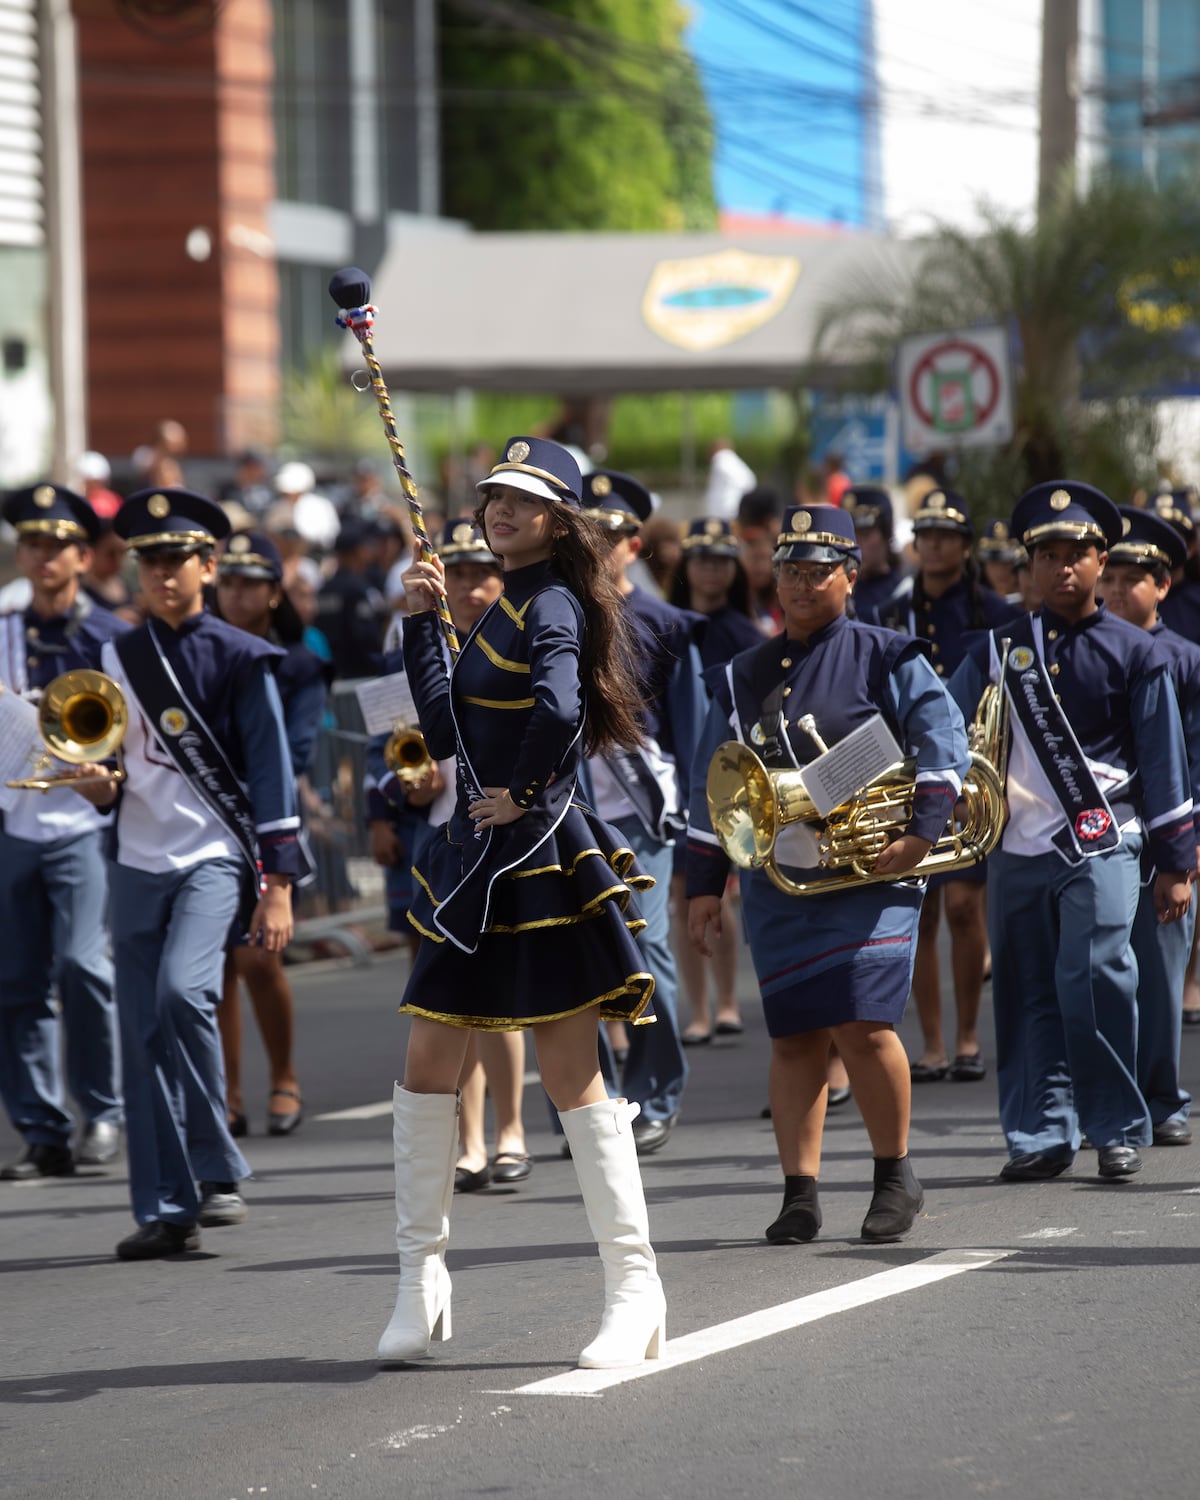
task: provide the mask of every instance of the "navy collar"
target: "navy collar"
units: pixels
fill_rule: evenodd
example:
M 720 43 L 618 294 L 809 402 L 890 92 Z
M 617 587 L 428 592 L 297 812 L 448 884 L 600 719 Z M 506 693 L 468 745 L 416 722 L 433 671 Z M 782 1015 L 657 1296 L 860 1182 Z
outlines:
M 528 600 L 549 582 L 560 581 L 554 571 L 552 561 L 548 559 L 514 570 L 503 573 L 504 595 L 517 607 Z
M 797 638 L 780 636 L 785 649 L 785 654 L 793 654 L 800 651 L 809 651 L 833 637 L 836 633 L 849 626 L 850 620 L 844 611 L 832 621 L 812 633 L 806 643 Z
M 1072 622 L 1058 615 L 1046 606 L 1042 606 L 1038 616 L 1044 625 L 1057 630 L 1059 634 L 1069 631 L 1077 631 L 1091 628 L 1109 616 L 1106 607 L 1102 601 L 1098 601 L 1096 610 L 1076 622 Z

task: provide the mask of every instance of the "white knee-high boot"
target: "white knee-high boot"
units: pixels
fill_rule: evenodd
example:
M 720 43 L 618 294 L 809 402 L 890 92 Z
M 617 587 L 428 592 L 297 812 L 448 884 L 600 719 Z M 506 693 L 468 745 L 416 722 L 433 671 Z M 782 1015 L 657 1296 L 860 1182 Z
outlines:
M 665 1299 L 649 1237 L 648 1219 L 631 1123 L 641 1109 L 623 1100 L 609 1100 L 559 1114 L 577 1173 L 592 1233 L 597 1241 L 605 1275 L 605 1308 L 598 1336 L 579 1355 L 580 1368 L 616 1368 L 660 1357 L 665 1340 Z
M 451 1284 L 445 1261 L 458 1139 L 459 1098 L 457 1094 L 414 1094 L 395 1084 L 393 1098 L 393 1131 L 395 1174 L 396 1238 L 400 1267 L 400 1282 L 392 1318 L 378 1345 L 378 1357 L 386 1362 L 427 1356 L 431 1339 L 444 1340 L 451 1336 Z

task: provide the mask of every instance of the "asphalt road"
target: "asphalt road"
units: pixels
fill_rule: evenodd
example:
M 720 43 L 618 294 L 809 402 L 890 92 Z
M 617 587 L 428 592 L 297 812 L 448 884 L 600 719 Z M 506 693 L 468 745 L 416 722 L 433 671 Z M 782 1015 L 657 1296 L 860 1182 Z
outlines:
M 1200 1487 L 1193 1441 L 1197 1384 L 1196 1271 L 1200 1255 L 1200 1148 L 1148 1150 L 1145 1172 L 1130 1184 L 1100 1185 L 1087 1152 L 1069 1176 L 1047 1185 L 1002 1185 L 995 1178 L 1004 1153 L 994 1114 L 994 1082 L 928 1084 L 915 1090 L 912 1156 L 928 1193 L 927 1213 L 903 1245 L 870 1248 L 856 1238 L 869 1197 L 870 1149 L 853 1105 L 829 1119 L 822 1191 L 826 1228 L 812 1246 L 768 1247 L 762 1237 L 781 1193 L 765 1102 L 765 1034 L 746 982 L 746 1037 L 695 1051 L 683 1119 L 664 1151 L 643 1163 L 654 1237 L 669 1301 L 669 1333 L 690 1360 L 591 1394 L 571 1385 L 576 1352 L 593 1335 L 602 1302 L 601 1274 L 569 1162 L 558 1157 L 540 1090 L 529 1090 L 525 1117 L 538 1165 L 521 1188 L 455 1198 L 452 1229 L 455 1335 L 426 1366 L 381 1372 L 372 1355 L 394 1298 L 389 1118 L 324 1119 L 320 1116 L 386 1102 L 401 1058 L 406 1024 L 393 1013 L 406 964 L 392 955 L 363 970 L 328 966 L 296 973 L 300 1061 L 309 1118 L 284 1141 L 262 1136 L 263 1070 L 252 1051 L 246 1098 L 261 1102 L 249 1146 L 251 1220 L 240 1228 L 205 1231 L 201 1255 L 139 1266 L 116 1262 L 111 1247 L 131 1227 L 122 1172 L 94 1170 L 60 1182 L 0 1186 L 0 1496 L 100 1500 L 427 1496 L 804 1497 L 910 1497 L 1195 1495 Z M 1200 1036 L 1186 1035 L 1185 1072 L 1200 1082 Z M 513 1393 L 562 1375 L 564 1394 Z M 1 1125 L 0 1152 L 15 1155 L 15 1140 Z

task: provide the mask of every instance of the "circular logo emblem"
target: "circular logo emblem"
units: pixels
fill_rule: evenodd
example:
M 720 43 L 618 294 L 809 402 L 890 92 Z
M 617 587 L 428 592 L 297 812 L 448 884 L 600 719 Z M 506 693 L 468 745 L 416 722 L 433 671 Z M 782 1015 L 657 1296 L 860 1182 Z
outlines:
M 522 463 L 528 458 L 530 451 L 530 445 L 525 440 L 518 440 L 511 444 L 506 454 L 507 462 Z
M 1061 511 L 1066 509 L 1071 503 L 1071 497 L 1067 491 L 1063 490 L 1057 490 L 1050 496 L 1050 507 L 1056 511 Z
M 934 510 L 943 510 L 946 506 L 946 497 L 941 491 L 935 491 L 928 495 L 925 502 L 926 508 Z
M 705 523 L 704 528 L 704 533 L 707 537 L 715 539 L 724 535 L 724 526 L 720 519 L 712 518 Z
M 1122 517 L 1122 535 L 1127 536 L 1129 535 L 1132 529 L 1132 520 L 1128 517 Z
M 613 488 L 611 479 L 607 475 L 599 474 L 592 477 L 590 484 L 592 494 L 596 497 L 606 497 L 611 493 Z
M 160 726 L 164 733 L 172 737 L 177 737 L 183 733 L 188 726 L 188 718 L 180 708 L 168 708 L 161 713 L 159 721 Z
M 54 487 L 50 485 L 39 486 L 34 492 L 33 497 L 35 505 L 42 509 L 48 509 L 55 503 L 56 495 Z
M 251 542 L 249 536 L 244 533 L 240 533 L 233 536 L 229 542 L 228 549 L 231 554 L 243 554 L 251 550 Z
M 464 546 L 472 541 L 474 534 L 474 529 L 470 523 L 464 522 L 455 526 L 452 532 L 452 540 L 455 545 Z
M 1103 809 L 1091 809 L 1078 814 L 1075 824 L 1075 830 L 1078 837 L 1085 841 L 1093 841 L 1103 836 L 1111 824 L 1111 816 Z
M 812 523 L 812 516 L 806 511 L 800 511 L 795 518 L 794 524 L 794 528 L 797 532 L 804 533 L 811 529 Z
M 1029 668 L 1034 663 L 1034 653 L 1030 648 L 1018 647 L 1011 651 L 1009 658 L 1010 666 L 1017 671 L 1023 671 Z
M 1007 525 L 1002 521 L 997 521 L 994 526 L 993 530 L 993 534 L 996 540 L 1005 541 L 1009 539 L 1009 531 Z
M 752 727 L 750 731 L 750 739 L 755 745 L 762 746 L 765 742 L 765 735 L 763 730 L 761 724 L 756 722 Z
M 162 520 L 170 514 L 170 502 L 166 496 L 160 493 L 151 496 L 147 504 L 148 513 L 157 520 Z

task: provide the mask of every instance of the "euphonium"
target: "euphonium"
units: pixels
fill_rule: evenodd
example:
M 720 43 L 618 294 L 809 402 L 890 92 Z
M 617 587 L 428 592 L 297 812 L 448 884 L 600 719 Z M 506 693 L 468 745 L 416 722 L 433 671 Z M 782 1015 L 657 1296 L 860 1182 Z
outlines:
M 423 782 L 433 768 L 434 763 L 428 752 L 425 740 L 419 729 L 413 725 L 397 724 L 385 744 L 383 751 L 384 763 L 396 776 L 401 785 L 410 789 Z
M 912 756 L 895 764 L 824 819 L 816 811 L 804 785 L 803 771 L 769 769 L 748 745 L 728 740 L 714 752 L 707 778 L 707 800 L 713 828 L 726 855 L 741 869 L 763 869 L 775 887 L 791 895 L 817 895 L 896 878 L 874 874 L 875 860 L 886 845 L 903 832 L 912 816 L 917 761 Z M 1005 817 L 1004 784 L 1009 707 L 1002 687 L 987 687 L 969 731 L 970 767 L 961 792 L 962 813 L 922 860 L 901 879 L 968 867 L 984 859 L 999 843 Z M 785 829 L 808 846 L 807 857 L 789 863 L 821 866 L 822 878 L 798 882 L 783 873 L 777 858 L 777 844 Z
M 128 726 L 127 700 L 118 684 L 104 673 L 89 669 L 79 669 L 59 675 L 45 688 L 38 706 L 38 728 L 48 751 L 37 769 L 44 772 L 54 759 L 76 765 L 106 760 L 117 752 Z M 76 771 L 34 776 L 6 783 L 12 788 L 48 791 L 60 785 L 123 778 L 123 769 L 100 778 Z

